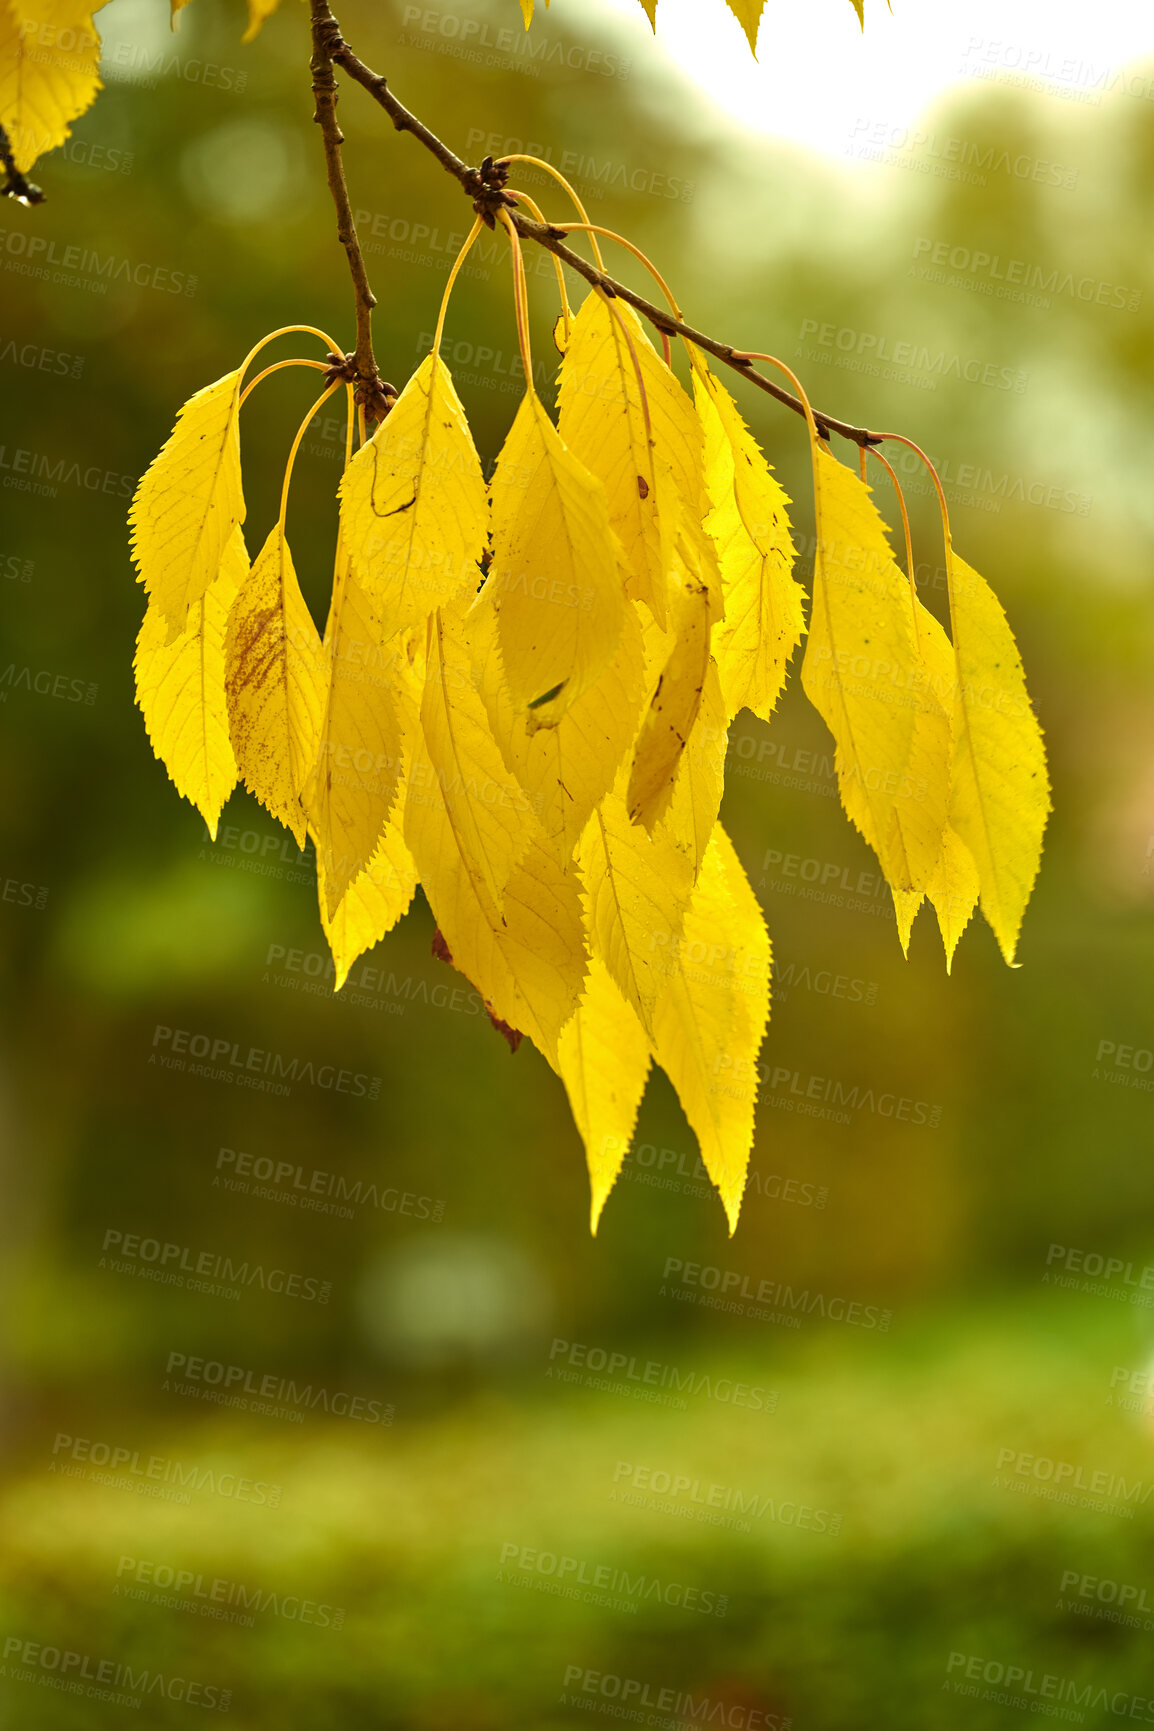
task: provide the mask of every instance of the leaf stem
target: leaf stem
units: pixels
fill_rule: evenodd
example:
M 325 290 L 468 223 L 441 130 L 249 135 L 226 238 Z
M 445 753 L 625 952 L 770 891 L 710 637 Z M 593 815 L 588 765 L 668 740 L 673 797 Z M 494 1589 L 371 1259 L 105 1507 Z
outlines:
M 341 380 L 334 380 L 314 403 L 301 423 L 289 452 L 283 481 L 278 519 L 279 526 L 283 534 L 287 511 L 288 495 L 293 469 L 300 444 L 309 425 L 322 406 L 345 381 Z
M 254 389 L 265 379 L 277 371 L 290 367 L 304 367 L 324 372 L 328 370 L 325 363 L 303 358 L 293 358 L 280 361 L 265 368 L 245 386 L 240 398 L 241 408 Z
M 439 353 L 451 292 L 461 268 L 482 227 L 482 219 L 478 216 L 451 269 L 441 303 L 433 344 L 433 353 Z
M 740 362 L 750 362 L 754 360 L 760 360 L 777 368 L 792 382 L 798 394 L 800 410 L 807 421 L 814 445 L 823 436 L 819 431 L 819 422 L 798 377 L 786 363 L 765 352 L 751 351 L 735 352 L 733 357 Z M 878 436 L 870 434 L 868 437 L 871 443 Z
M 335 628 L 344 594 L 345 578 L 348 563 L 344 549 L 343 524 L 339 516 L 334 558 L 334 564 L 329 611 L 326 621 L 323 645 L 331 654 L 335 653 Z M 363 426 L 363 411 L 355 402 L 354 386 L 346 382 L 347 417 L 343 474 L 351 461 L 355 428 L 359 422 Z M 326 722 L 332 699 L 332 677 L 326 699 Z
M 582 222 L 567 222 L 550 225 L 560 231 L 571 232 L 589 232 L 591 239 L 599 234 L 613 240 L 631 253 L 646 267 L 661 289 L 676 319 L 681 319 L 681 309 L 662 274 L 643 251 L 621 234 L 602 225 L 593 225 L 586 220 Z
M 904 435 L 889 433 L 878 434 L 879 439 L 901 443 L 914 452 L 925 466 L 936 490 L 942 519 L 947 589 L 951 628 L 951 635 L 956 643 L 954 591 L 953 552 L 947 502 L 942 484 L 935 467 L 921 447 Z
M 500 213 L 509 234 L 512 253 L 514 277 L 514 299 L 519 341 L 527 391 L 530 395 L 536 395 L 532 364 L 531 339 L 529 327 L 527 282 L 520 242 L 516 227 L 508 210 L 503 208 Z
M 914 643 L 917 653 L 921 653 L 917 595 L 911 531 L 908 513 L 900 482 L 895 470 L 879 449 L 873 448 L 871 453 L 889 475 L 896 493 L 903 526 L 907 564 L 907 570 L 910 588 Z M 866 449 L 862 447 L 862 462 L 864 467 L 866 459 Z
M 558 287 L 565 329 L 566 345 L 568 342 L 572 317 L 563 270 L 560 260 L 554 257 L 553 261 Z M 527 206 L 538 221 L 546 222 L 543 213 L 535 200 L 521 189 L 511 189 L 518 202 Z M 480 217 L 476 220 L 480 224 Z
M 333 361 L 337 360 L 340 353 L 339 347 L 326 332 L 310 325 L 296 324 L 279 328 L 265 336 L 251 349 L 240 367 L 239 372 L 241 379 L 255 357 L 266 347 L 281 336 L 297 333 L 309 334 L 318 337 L 326 346 Z
M 517 162 L 524 162 L 542 169 L 552 176 L 567 193 L 582 222 L 589 230 L 594 258 L 598 269 L 604 270 L 604 261 L 596 235 L 599 231 L 595 231 L 590 223 L 588 213 L 582 201 L 569 181 L 550 162 L 535 156 L 517 153 L 499 159 L 502 165 Z M 545 222 L 538 211 L 538 220 Z

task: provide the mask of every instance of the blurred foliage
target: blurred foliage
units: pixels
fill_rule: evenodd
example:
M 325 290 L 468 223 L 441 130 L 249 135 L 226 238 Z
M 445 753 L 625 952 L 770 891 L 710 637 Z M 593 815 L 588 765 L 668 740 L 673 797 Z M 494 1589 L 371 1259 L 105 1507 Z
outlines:
M 430 952 L 431 920 L 422 903 L 368 961 L 374 981 L 331 998 L 308 861 L 238 794 L 214 847 L 153 760 L 132 702 L 131 649 L 140 613 L 123 526 L 126 494 L 168 431 L 176 406 L 280 323 L 316 323 L 351 345 L 351 304 L 311 119 L 301 9 L 286 6 L 244 50 L 235 3 L 199 0 L 170 38 L 162 0 L 115 0 L 103 13 L 109 86 L 65 153 L 39 165 L 49 205 L 3 212 L 3 583 L 9 663 L 98 687 L 93 704 L 0 687 L 5 877 L 36 892 L 1 904 L 8 1031 L 3 1088 L 10 1361 L 4 1630 L 229 1686 L 240 1725 L 507 1727 L 588 1722 L 557 1699 L 572 1664 L 793 1717 L 798 1729 L 1003 1724 L 1008 1708 L 942 1693 L 949 1653 L 960 1651 L 1142 1693 L 1147 1634 L 1055 1610 L 1064 1571 L 1148 1585 L 1149 1514 L 1119 1518 L 992 1489 L 1002 1448 L 1154 1481 L 1148 1428 L 1107 1401 L 1113 1367 L 1143 1368 L 1152 1346 L 1144 1310 L 1041 1285 L 1051 1241 L 1143 1265 L 1153 1241 L 1149 1093 L 1097 1057 L 1102 1042 L 1150 1051 L 1154 824 L 1150 505 L 1143 434 L 1154 326 L 1148 207 L 1154 107 L 1119 95 L 1087 108 L 987 87 L 959 92 L 930 119 L 937 133 L 1074 166 L 1070 190 L 990 171 L 983 186 L 881 164 L 848 178 L 796 149 L 742 135 L 636 56 L 628 79 L 556 62 L 538 77 L 511 51 L 468 63 L 403 27 L 403 8 L 353 0 L 341 22 L 357 49 L 462 156 L 538 143 L 558 165 L 571 152 L 594 220 L 626 230 L 668 273 L 692 321 L 737 343 L 778 351 L 830 413 L 907 432 L 946 465 L 958 550 L 995 584 L 1017 632 L 1051 752 L 1056 811 L 1016 973 L 1006 972 L 984 927 L 966 935 L 949 981 L 925 913 L 905 963 L 879 893 L 839 906 L 802 897 L 801 860 L 856 880 L 873 859 L 837 809 L 823 727 L 793 687 L 773 725 L 734 724 L 725 818 L 766 908 L 781 977 L 764 1063 L 940 1108 L 935 1129 L 858 1109 L 849 1125 L 800 1115 L 788 1082 L 763 1086 L 754 1171 L 829 1190 L 824 1209 L 752 1190 L 731 1243 L 717 1201 L 692 1179 L 691 1140 L 664 1083 L 650 1086 L 634 1156 L 591 1242 L 580 1148 L 554 1077 L 526 1048 L 513 1057 Z M 351 90 L 341 97 L 348 172 L 374 279 L 381 370 L 399 385 L 426 343 L 468 206 L 436 166 Z M 446 349 L 486 458 L 496 453 L 517 401 L 510 284 L 497 240 L 454 293 Z M 279 1512 L 203 1496 L 188 1509 L 50 1472 L 58 1433 L 229 1467 L 285 1486 Z M 778 1389 L 772 1418 L 700 1400 L 683 1413 L 543 1381 L 554 1336 Z M 836 1539 L 766 1525 L 747 1535 L 609 1504 L 621 1459 L 842 1512 Z M 725 1620 L 659 1606 L 625 1615 L 496 1582 L 502 1544 L 532 1545 L 730 1594 Z M 265 1616 L 250 1630 L 113 1595 L 124 1555 L 299 1592 L 349 1611 L 341 1633 Z M 161 1386 L 173 1352 L 396 1403 L 388 1429 L 310 1416 L 299 1426 L 184 1400 Z M 660 1295 L 669 1256 L 892 1308 L 889 1335 L 819 1323 L 777 1329 Z M 136 1233 L 333 1282 L 327 1306 L 248 1291 L 238 1304 L 99 1267 L 106 1232 Z M 375 1100 L 298 1083 L 284 1100 L 151 1064 L 158 1025 L 380 1079 Z M 443 1221 L 362 1205 L 351 1220 L 213 1186 L 221 1147 L 441 1203 Z M 1043 308 L 915 274 L 926 240 L 1142 292 L 1134 312 L 1059 293 Z M 307 439 L 289 524 L 310 603 L 323 605 L 342 431 L 322 418 Z M 248 408 L 249 545 L 261 540 L 309 383 L 278 375 Z M 862 334 L 1028 375 L 1021 393 L 938 373 L 889 378 Z M 11 1721 L 27 1727 L 120 1724 L 117 1707 L 11 1682 Z M 135 281 L 30 276 L 19 233 L 129 261 Z M 744 407 L 791 492 L 807 497 L 805 429 L 767 403 Z M 911 492 L 922 596 L 944 608 L 933 502 Z M 49 497 L 8 488 L 21 450 L 89 476 Z M 548 358 L 556 289 L 546 260 L 532 279 L 536 352 Z M 610 162 L 680 193 L 606 189 Z M 1087 497 L 1086 515 L 1013 497 L 1030 490 Z M 180 1723 L 191 1709 L 155 1698 L 149 1723 Z M 819 975 L 860 983 L 867 998 L 813 988 Z M 554 8 L 542 29 L 565 44 L 567 13 Z M 498 28 L 508 0 L 467 8 Z

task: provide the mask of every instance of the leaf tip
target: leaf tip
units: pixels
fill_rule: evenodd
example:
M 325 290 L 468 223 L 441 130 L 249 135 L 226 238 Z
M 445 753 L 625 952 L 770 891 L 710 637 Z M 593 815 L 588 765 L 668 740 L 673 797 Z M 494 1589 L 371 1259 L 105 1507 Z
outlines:
M 351 960 L 339 957 L 333 952 L 334 970 L 334 996 L 341 991 L 347 981 L 351 966 Z
M 995 925 L 987 913 L 987 920 L 991 925 L 998 943 L 999 950 L 1007 967 L 1015 970 L 1022 965 L 1015 960 L 1020 934 L 1020 923 L 1013 929 L 1008 928 L 1001 920 Z

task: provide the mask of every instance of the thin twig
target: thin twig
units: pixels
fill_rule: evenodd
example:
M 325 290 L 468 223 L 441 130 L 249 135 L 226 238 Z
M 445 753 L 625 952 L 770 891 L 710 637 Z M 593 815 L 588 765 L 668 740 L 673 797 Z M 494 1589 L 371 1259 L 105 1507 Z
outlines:
M 338 237 L 346 253 L 354 288 L 356 317 L 356 348 L 340 365 L 337 357 L 331 371 L 334 378 L 343 377 L 355 386 L 355 399 L 371 421 L 382 419 L 395 392 L 381 380 L 373 349 L 371 318 L 376 302 L 368 278 L 345 179 L 341 149 L 344 139 L 337 120 L 338 86 L 333 72 L 334 46 L 341 43 L 340 32 L 327 0 L 311 0 L 311 23 L 313 50 L 310 65 L 315 103 L 314 121 L 322 128 L 328 183 L 336 210 Z
M 465 163 L 390 92 L 385 77 L 370 70 L 343 38 L 327 0 L 311 0 L 314 19 L 324 20 L 326 56 L 360 86 L 384 109 L 398 131 L 411 133 L 472 198 L 475 210 L 493 227 L 497 209 L 507 206 L 519 236 L 542 246 L 594 286 L 628 303 L 664 336 L 680 335 L 804 418 L 805 410 L 798 398 L 753 368 L 752 363 L 741 358 L 741 351 L 686 324 L 594 266 L 567 245 L 564 233 L 531 219 L 515 208 L 514 195 L 505 190 L 506 171 L 501 163 L 488 158 L 476 169 Z M 864 448 L 878 442 L 879 435 L 814 409 L 814 418 L 820 433 L 835 432 Z
M 10 196 L 29 206 L 45 202 L 46 196 L 41 188 L 28 180 L 17 166 L 12 145 L 6 130 L 0 124 L 0 161 L 8 178 L 0 188 L 0 196 Z

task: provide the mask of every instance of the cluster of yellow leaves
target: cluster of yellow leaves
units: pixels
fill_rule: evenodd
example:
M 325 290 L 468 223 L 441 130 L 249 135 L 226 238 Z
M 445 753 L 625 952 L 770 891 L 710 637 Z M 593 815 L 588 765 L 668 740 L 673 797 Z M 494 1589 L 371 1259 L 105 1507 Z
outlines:
M 760 22 L 767 0 L 727 0 L 727 4 L 746 34 L 751 49 L 756 55 L 757 37 Z M 535 9 L 535 0 L 519 0 L 526 29 L 531 25 Z M 652 26 L 656 29 L 656 17 L 658 0 L 639 0 Z M 850 0 L 859 20 L 864 28 L 864 0 Z M 545 5 L 549 6 L 550 0 L 545 0 Z
M 845 810 L 876 854 L 893 895 L 899 935 L 905 950 L 916 911 L 927 898 L 937 914 L 949 968 L 959 938 L 979 902 L 1007 961 L 1012 966 L 1023 914 L 1037 874 L 1050 798 L 1042 736 L 1027 695 L 1020 658 L 1004 613 L 985 581 L 957 557 L 945 536 L 953 643 L 896 567 L 882 520 L 864 483 L 814 440 L 815 509 L 817 533 L 812 614 L 802 672 L 803 688 L 834 734 L 839 788 Z
M 137 695 L 155 751 L 212 830 L 238 778 L 301 843 L 315 842 L 320 910 L 341 987 L 355 958 L 393 928 L 421 883 L 438 925 L 437 952 L 469 978 L 506 1034 L 529 1037 L 562 1079 L 587 1151 L 594 1226 L 629 1145 L 651 1062 L 669 1075 L 734 1228 L 753 1137 L 758 1055 L 769 1013 L 770 945 L 758 904 L 719 817 L 729 724 L 743 706 L 769 720 L 806 627 L 785 495 L 728 393 L 695 352 L 691 396 L 627 307 L 594 290 L 567 327 L 555 423 L 531 388 L 517 412 L 488 488 L 449 371 L 433 352 L 344 471 L 332 599 L 323 639 L 305 606 L 281 520 L 250 566 L 243 536 L 238 371 L 191 398 L 133 501 L 134 556 L 149 598 L 136 655 Z M 954 644 L 900 575 L 868 487 L 814 440 L 818 558 L 802 685 L 834 733 L 843 802 L 892 884 L 903 944 L 924 898 L 936 908 L 949 957 L 978 898 L 1009 960 L 1036 870 L 1048 801 L 1041 743 L 1006 620 L 982 578 L 951 556 Z

